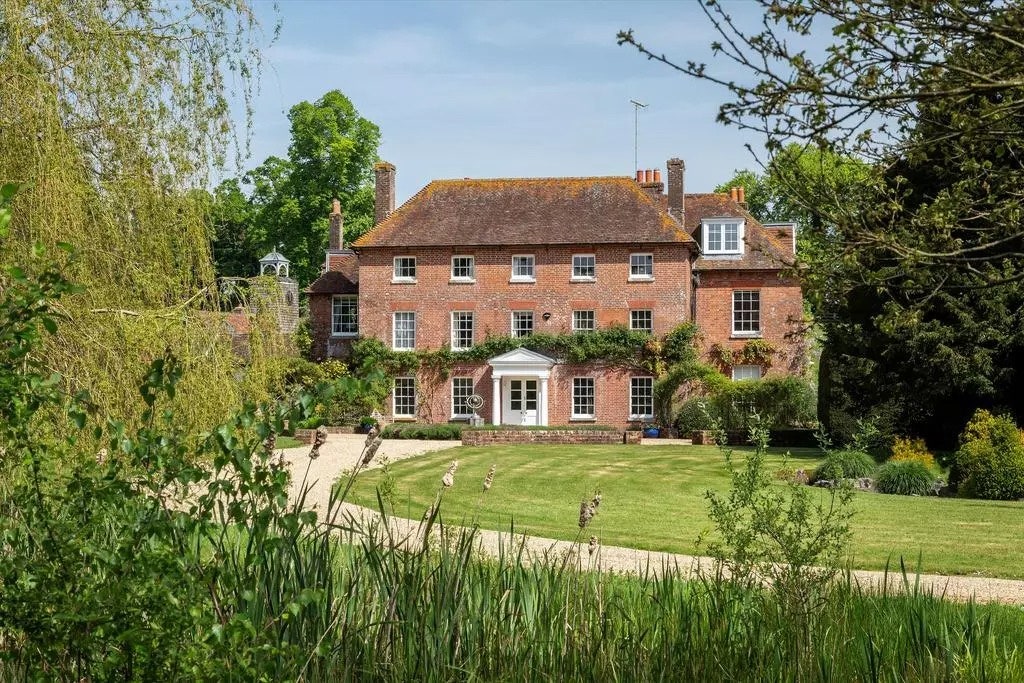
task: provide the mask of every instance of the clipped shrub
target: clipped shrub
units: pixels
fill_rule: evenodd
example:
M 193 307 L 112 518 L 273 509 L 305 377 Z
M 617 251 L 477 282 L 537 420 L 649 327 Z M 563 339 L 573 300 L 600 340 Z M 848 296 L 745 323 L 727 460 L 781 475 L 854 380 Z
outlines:
M 950 477 L 950 485 L 957 489 L 959 496 L 995 500 L 1016 500 L 1024 497 L 1024 441 L 1018 428 L 1009 417 L 995 416 L 985 410 L 978 410 L 967 425 L 961 437 L 961 446 L 955 455 Z
M 857 479 L 867 477 L 871 477 L 875 474 L 876 464 L 873 458 L 869 454 L 859 451 L 837 451 L 830 454 L 815 472 L 814 480 L 837 480 L 846 478 Z
M 892 453 L 888 461 L 891 462 L 918 462 L 930 469 L 934 469 L 936 465 L 935 460 L 933 456 L 925 444 L 924 440 L 919 438 L 915 439 L 897 437 L 894 441 L 892 448 Z
M 910 495 L 925 495 L 931 491 L 935 479 L 929 467 L 918 460 L 900 460 L 887 462 L 879 469 L 875 483 L 878 492 L 887 494 Z
M 453 440 L 460 439 L 464 425 L 457 423 L 435 424 L 407 423 L 395 423 L 385 427 L 381 434 L 382 438 L 389 439 Z
M 707 399 L 701 398 L 694 398 L 684 402 L 677 411 L 674 423 L 675 428 L 682 434 L 687 435 L 691 432 L 713 429 L 713 419 L 710 413 Z

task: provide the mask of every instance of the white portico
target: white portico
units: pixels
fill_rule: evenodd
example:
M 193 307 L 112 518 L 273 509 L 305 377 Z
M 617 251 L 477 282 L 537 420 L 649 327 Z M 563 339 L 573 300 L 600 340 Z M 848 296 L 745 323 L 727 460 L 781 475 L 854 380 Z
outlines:
M 491 358 L 488 362 L 492 369 L 492 424 L 543 426 L 548 425 L 548 386 L 552 368 L 556 361 L 548 356 L 523 348 L 519 348 Z

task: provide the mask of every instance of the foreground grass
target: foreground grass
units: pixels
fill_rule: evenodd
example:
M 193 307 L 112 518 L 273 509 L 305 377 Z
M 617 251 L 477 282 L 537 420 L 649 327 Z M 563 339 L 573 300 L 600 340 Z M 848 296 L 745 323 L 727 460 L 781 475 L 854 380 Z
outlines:
M 514 522 L 516 529 L 530 535 L 572 540 L 576 536 L 579 499 L 599 488 L 605 498 L 592 530 L 604 544 L 681 553 L 700 553 L 694 539 L 709 528 L 704 490 L 725 490 L 729 482 L 720 452 L 715 447 L 629 446 L 495 446 L 484 448 L 464 447 L 394 463 L 391 468 L 396 484 L 394 514 L 418 518 L 433 499 L 447 463 L 455 457 L 461 462 L 455 485 L 446 495 L 444 511 L 448 522 L 478 522 L 483 528 L 505 530 Z M 849 554 L 854 568 L 883 569 L 887 563 L 898 566 L 901 555 L 913 567 L 921 556 L 921 572 L 1024 578 L 1024 558 L 1017 549 L 1024 532 L 1024 504 L 932 497 L 922 498 L 859 493 L 854 498 L 853 542 Z M 365 472 L 349 497 L 354 502 L 376 507 L 375 490 L 383 475 L 380 471 Z M 821 460 L 817 451 L 796 451 L 786 465 L 811 470 Z M 494 487 L 482 498 L 480 484 L 491 464 L 498 466 Z M 784 450 L 773 449 L 768 466 L 775 468 L 783 466 Z

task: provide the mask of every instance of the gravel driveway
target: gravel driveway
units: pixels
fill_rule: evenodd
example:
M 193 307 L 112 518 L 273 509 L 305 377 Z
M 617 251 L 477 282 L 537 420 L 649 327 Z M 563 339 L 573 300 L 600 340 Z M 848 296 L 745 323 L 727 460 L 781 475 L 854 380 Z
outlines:
M 709 558 L 608 546 L 601 546 L 592 558 L 588 556 L 585 539 L 582 547 L 574 547 L 571 542 L 540 538 L 527 538 L 525 558 L 535 560 L 553 557 L 564 557 L 566 553 L 579 553 L 582 566 L 607 571 L 659 574 L 666 567 L 672 567 L 687 575 L 692 575 L 701 565 L 708 566 Z M 296 490 L 308 465 L 309 469 L 308 481 L 314 483 L 307 498 L 308 505 L 322 511 L 327 510 L 331 484 L 345 470 L 354 466 L 365 440 L 364 435 L 330 435 L 317 460 L 309 461 L 309 447 L 284 449 L 285 457 L 294 470 L 293 494 Z M 999 602 L 1024 606 L 1024 581 L 967 576 L 920 575 L 920 590 L 960 601 Z M 461 441 L 384 440 L 377 456 L 367 469 L 379 467 L 381 457 L 387 457 L 391 462 L 431 452 L 454 448 L 461 445 Z M 480 530 L 478 536 L 481 551 L 497 557 L 500 548 L 509 549 L 508 533 Z M 400 518 L 389 518 L 387 522 L 395 537 L 418 544 L 419 522 Z M 865 587 L 881 588 L 886 579 L 884 572 L 859 570 L 852 573 L 856 582 Z M 380 520 L 377 512 L 352 504 L 344 504 L 342 512 L 372 523 Z M 887 580 L 890 593 L 900 590 L 901 577 L 890 574 Z

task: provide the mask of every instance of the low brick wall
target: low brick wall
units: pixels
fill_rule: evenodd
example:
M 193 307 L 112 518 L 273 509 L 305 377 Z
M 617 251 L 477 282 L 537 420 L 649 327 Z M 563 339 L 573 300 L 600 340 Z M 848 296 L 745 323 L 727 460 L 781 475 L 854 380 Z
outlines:
M 294 437 L 297 440 L 305 444 L 313 444 L 316 429 L 304 429 L 300 428 L 295 430 Z M 352 426 L 326 426 L 327 434 L 351 434 L 356 433 L 356 428 Z
M 711 431 L 694 431 L 691 435 L 691 441 L 693 445 L 715 445 L 715 432 Z M 735 446 L 750 445 L 747 432 L 734 430 L 726 432 L 727 445 Z
M 467 429 L 462 432 L 462 445 L 478 446 L 494 444 L 640 444 L 642 432 L 636 431 L 575 430 L 571 429 L 541 430 L 500 429 L 488 430 Z

